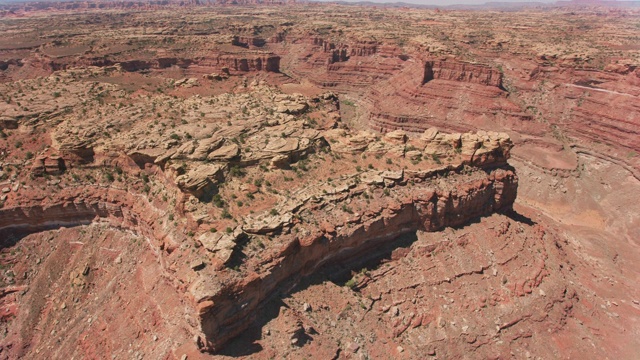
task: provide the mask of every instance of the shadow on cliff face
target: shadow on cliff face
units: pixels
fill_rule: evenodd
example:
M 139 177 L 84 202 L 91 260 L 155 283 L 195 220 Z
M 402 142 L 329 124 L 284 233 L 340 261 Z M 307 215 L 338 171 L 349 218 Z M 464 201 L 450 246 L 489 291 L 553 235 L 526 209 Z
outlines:
M 352 278 L 354 274 L 362 272 L 368 269 L 374 269 L 385 263 L 396 260 L 406 254 L 413 243 L 418 239 L 416 232 L 411 232 L 400 236 L 393 241 L 387 244 L 383 243 L 379 246 L 374 248 L 356 253 L 348 254 L 335 260 L 319 269 L 315 274 L 303 279 L 293 290 L 293 292 L 303 290 L 310 286 L 319 284 L 327 280 L 333 282 L 338 285 L 343 286 Z M 356 286 L 351 287 L 355 290 Z
M 531 226 L 538 224 L 530 218 L 519 213 L 512 209 L 508 211 L 504 212 L 504 215 L 517 222 L 525 224 Z
M 328 261 L 313 271 L 311 275 L 304 277 L 297 282 L 293 279 L 288 283 L 283 284 L 276 293 L 264 301 L 260 308 L 252 317 L 250 327 L 239 336 L 227 343 L 217 354 L 233 357 L 244 357 L 258 354 L 264 350 L 260 342 L 271 335 L 265 328 L 271 327 L 270 323 L 292 309 L 287 305 L 288 299 L 310 288 L 330 281 L 341 287 L 349 287 L 352 291 L 359 292 L 368 286 L 371 278 L 369 273 L 387 263 L 399 261 L 408 254 L 412 246 L 419 238 L 418 232 L 413 231 L 400 236 L 388 243 L 375 243 L 363 248 L 351 249 Z M 313 327 L 301 327 L 294 331 L 290 330 L 292 346 L 303 347 L 313 342 L 315 331 Z M 511 209 L 504 212 L 504 215 L 517 222 L 531 226 L 537 224 L 532 219 Z M 464 225 L 452 228 L 463 229 L 482 221 L 482 216 L 472 219 Z
M 28 235 L 33 232 L 26 229 L 4 229 L 0 231 L 0 249 L 10 248 L 16 245 L 20 240 Z
M 530 226 L 538 224 L 530 218 L 526 216 L 519 213 L 513 209 L 508 209 L 503 211 L 499 211 L 498 213 L 502 214 L 514 221 L 523 224 Z M 453 226 L 449 227 L 457 230 L 465 228 L 471 225 L 480 223 L 482 221 L 482 217 L 476 217 L 461 225 Z
M 91 224 L 91 220 L 79 220 L 74 222 L 54 223 L 46 225 L 30 226 L 22 226 L 8 227 L 0 230 L 0 249 L 10 248 L 16 245 L 21 240 L 27 236 L 34 233 L 43 232 L 41 231 L 57 230 L 61 228 L 67 228 Z
M 216 354 L 220 355 L 234 357 L 243 357 L 255 354 L 263 350 L 263 348 L 257 341 L 263 338 L 263 327 L 272 320 L 278 317 L 284 309 L 290 309 L 290 307 L 283 301 L 281 295 L 266 302 L 251 326 L 239 336 L 230 341 L 221 351 Z M 300 347 L 313 341 L 313 337 L 310 335 L 317 334 L 316 330 L 305 331 L 304 327 L 300 327 L 291 333 L 291 344 Z
M 282 307 L 287 307 L 287 305 L 283 303 L 281 299 L 277 298 L 267 302 L 261 310 L 258 316 L 259 318 L 246 330 L 239 336 L 228 342 L 217 354 L 220 355 L 234 357 L 240 357 L 249 356 L 263 350 L 262 346 L 255 341 L 262 339 L 262 328 L 267 323 L 278 316 Z
M 11 227 L 0 229 L 0 249 L 10 248 L 14 246 L 21 240 L 27 236 L 31 234 L 44 231 L 53 230 L 59 229 L 63 225 L 52 225 L 48 226 L 27 226 Z M 70 227 L 74 226 L 85 225 L 83 222 L 78 224 L 65 224 L 65 227 Z
M 349 286 L 353 291 L 358 291 L 358 285 L 348 283 L 355 274 L 367 272 L 368 269 L 374 269 L 385 263 L 396 260 L 406 254 L 411 246 L 418 238 L 416 232 L 411 232 L 400 236 L 390 243 L 373 244 L 365 249 L 359 249 L 345 252 L 319 268 L 311 275 L 304 277 L 297 283 L 284 284 L 281 288 L 280 292 L 275 294 L 271 299 L 266 300 L 261 309 L 256 315 L 251 326 L 239 336 L 227 343 L 217 354 L 226 356 L 237 357 L 248 356 L 260 352 L 263 348 L 257 341 L 262 339 L 264 326 L 281 315 L 282 309 L 289 309 L 289 307 L 283 300 L 295 293 L 303 291 L 312 286 L 321 284 L 326 281 L 330 281 L 340 286 Z M 292 344 L 301 347 L 313 341 L 314 329 L 301 329 L 292 334 Z

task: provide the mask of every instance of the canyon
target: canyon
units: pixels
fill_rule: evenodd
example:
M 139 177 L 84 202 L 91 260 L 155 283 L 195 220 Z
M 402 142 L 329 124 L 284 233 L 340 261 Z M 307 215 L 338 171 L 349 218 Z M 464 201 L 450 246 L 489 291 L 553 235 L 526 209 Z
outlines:
M 420 358 L 633 358 L 638 352 L 640 206 L 636 198 L 640 187 L 640 55 L 636 33 L 638 8 L 596 4 L 562 3 L 505 11 L 442 9 L 284 2 L 98 2 L 0 4 L 0 142 L 0 358 L 147 358 L 178 359 L 245 358 L 415 359 Z

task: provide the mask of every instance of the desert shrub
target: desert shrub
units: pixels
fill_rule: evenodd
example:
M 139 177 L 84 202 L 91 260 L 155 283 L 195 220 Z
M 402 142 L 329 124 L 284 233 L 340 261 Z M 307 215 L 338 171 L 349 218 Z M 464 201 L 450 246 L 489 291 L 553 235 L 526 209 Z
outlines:
M 244 170 L 241 167 L 237 166 L 233 166 L 230 170 L 230 175 L 234 177 L 242 177 L 246 174 Z
M 357 283 L 355 279 L 356 278 L 352 278 L 346 282 L 345 285 L 345 286 L 351 288 L 349 289 L 354 289 L 356 287 Z

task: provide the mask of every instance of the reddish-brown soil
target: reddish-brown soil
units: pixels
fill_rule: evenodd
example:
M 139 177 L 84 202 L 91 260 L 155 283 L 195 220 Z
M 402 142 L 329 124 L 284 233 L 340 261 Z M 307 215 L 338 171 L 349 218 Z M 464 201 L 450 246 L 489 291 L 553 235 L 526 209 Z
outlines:
M 171 359 L 248 358 L 262 359 L 589 358 L 635 359 L 640 351 L 640 68 L 637 40 L 638 9 L 622 6 L 561 4 L 505 12 L 371 7 L 250 1 L 212 4 L 165 2 L 20 3 L 0 6 L 0 234 L 0 358 Z

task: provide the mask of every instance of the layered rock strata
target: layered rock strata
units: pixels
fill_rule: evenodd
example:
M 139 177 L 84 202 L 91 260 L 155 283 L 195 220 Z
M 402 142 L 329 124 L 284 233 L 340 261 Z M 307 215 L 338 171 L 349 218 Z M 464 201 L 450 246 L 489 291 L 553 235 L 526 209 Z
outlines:
M 113 226 L 133 231 L 154 241 L 154 245 L 163 248 L 171 248 L 184 236 L 179 229 L 170 229 L 155 220 L 164 215 L 163 211 L 155 207 L 145 198 L 127 191 L 110 188 L 101 188 L 93 189 L 90 195 L 86 195 L 87 189 L 82 187 L 76 189 L 70 188 L 59 191 L 50 201 L 32 202 L 24 206 L 7 207 L 0 210 L 0 234 L 10 233 L 17 230 L 23 233 L 30 233 L 62 227 L 69 227 L 88 224 L 100 219 L 107 221 Z
M 400 129 L 411 132 L 422 132 L 430 127 L 434 126 L 452 131 L 471 131 L 479 124 L 489 123 L 494 124 L 509 124 L 515 121 L 522 124 L 531 119 L 530 115 L 525 113 L 507 97 L 507 93 L 502 88 L 502 74 L 497 70 L 489 67 L 450 60 L 444 61 L 409 62 L 387 80 L 379 83 L 370 88 L 362 99 L 362 106 L 368 111 L 371 128 L 385 132 Z
M 514 172 L 506 168 L 504 161 L 496 161 L 487 166 L 487 170 L 449 167 L 422 172 L 402 172 L 366 173 L 342 179 L 339 183 L 323 187 L 317 195 L 305 188 L 293 195 L 291 201 L 268 214 L 257 215 L 247 221 L 244 231 L 250 235 L 268 234 L 279 235 L 277 250 L 269 253 L 264 260 L 248 259 L 246 276 L 236 280 L 217 278 L 202 279 L 191 287 L 191 292 L 199 303 L 200 320 L 205 338 L 202 346 L 209 351 L 217 351 L 228 341 L 246 329 L 263 303 L 283 285 L 294 283 L 303 276 L 311 274 L 320 266 L 338 259 L 353 262 L 357 255 L 394 240 L 401 235 L 417 231 L 436 231 L 448 226 L 462 225 L 474 218 L 510 209 L 517 195 L 517 178 Z M 225 247 L 216 247 L 217 242 L 229 242 L 224 236 L 202 234 L 201 242 L 215 252 Z M 309 219 L 322 219 L 324 225 L 314 226 Z
M 493 69 L 487 66 L 460 62 L 440 61 L 431 60 L 425 62 L 425 67 L 423 80 L 423 84 L 435 79 L 447 80 L 480 84 L 488 86 L 502 87 L 502 74 L 497 69 Z
M 399 71 L 402 67 L 404 60 L 400 58 L 401 52 L 397 47 L 370 40 L 356 40 L 340 43 L 317 37 L 305 37 L 297 40 L 301 44 L 284 58 L 290 71 L 299 77 L 307 79 L 313 83 L 320 86 L 341 89 L 339 90 L 362 88 L 388 78 Z
M 247 328 L 265 301 L 305 275 L 311 274 L 320 266 L 337 261 L 351 262 L 364 252 L 374 252 L 378 245 L 392 243 L 401 235 L 417 231 L 436 231 L 444 227 L 462 225 L 476 217 L 510 209 L 517 195 L 517 176 L 507 165 L 511 143 L 506 135 L 494 133 L 464 134 L 443 134 L 434 129 L 427 131 L 418 139 L 410 138 L 403 132 L 388 133 L 381 141 L 363 134 L 351 134 L 339 129 L 332 129 L 322 133 L 336 153 L 382 152 L 407 157 L 458 155 L 458 162 L 439 166 L 425 166 L 424 170 L 358 171 L 327 182 L 320 181 L 290 193 L 287 200 L 270 211 L 261 211 L 247 217 L 241 225 L 224 233 L 202 232 L 194 239 L 212 257 L 206 261 L 211 265 L 199 271 L 189 286 L 190 296 L 197 306 L 202 336 L 199 342 L 203 351 L 217 351 L 228 341 Z M 166 211 L 155 207 L 146 196 L 112 188 L 90 188 L 81 186 L 60 191 L 53 199 L 1 210 L 0 230 L 21 229 L 28 233 L 54 227 L 83 225 L 102 217 L 113 226 L 129 229 L 146 237 L 152 245 L 169 252 L 191 236 L 190 222 L 176 223 L 156 221 L 166 215 Z M 186 193 L 208 192 L 207 187 L 229 180 L 223 165 L 201 164 L 202 171 L 197 167 L 175 178 L 176 186 Z M 260 258 L 244 259 L 239 273 L 226 271 L 221 266 L 231 266 L 240 252 L 243 239 L 270 241 Z M 171 186 L 172 171 L 180 172 L 178 168 L 164 164 L 168 182 L 164 186 Z M 156 158 L 141 159 L 143 167 L 150 167 Z M 275 148 L 280 148 L 279 139 L 285 145 L 289 138 L 272 139 Z M 208 147 L 204 154 L 212 154 Z
M 202 60 L 197 64 L 200 66 L 212 66 L 218 68 L 225 67 L 231 69 L 229 70 L 244 72 L 253 71 L 280 72 L 280 57 L 273 54 L 263 53 L 249 53 L 245 54 L 221 53 Z

